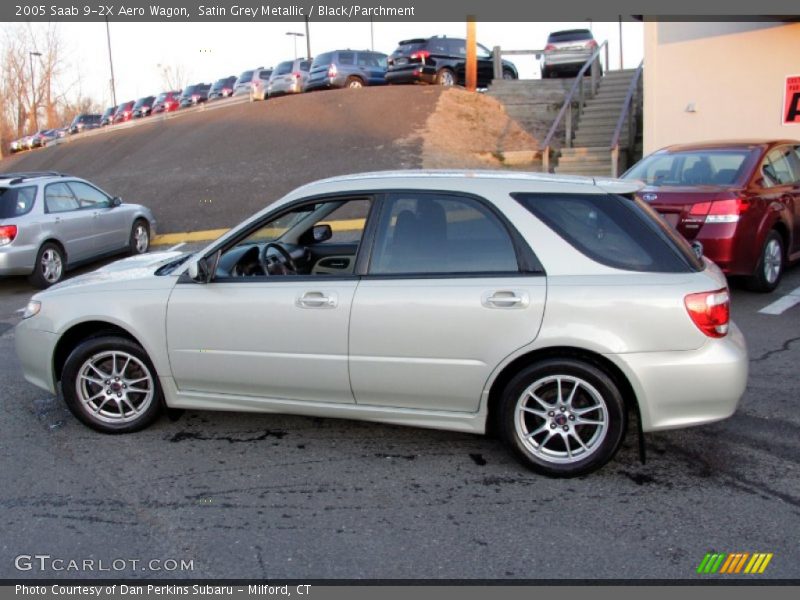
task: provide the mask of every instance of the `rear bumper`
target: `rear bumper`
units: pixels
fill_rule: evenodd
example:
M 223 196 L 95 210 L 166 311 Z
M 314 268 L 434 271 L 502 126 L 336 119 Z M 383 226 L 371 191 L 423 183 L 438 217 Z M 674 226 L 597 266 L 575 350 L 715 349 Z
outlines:
M 544 54 L 543 59 L 543 66 L 553 70 L 573 68 L 581 68 L 590 57 L 592 53 L 580 52 L 565 52 L 563 53 L 558 53 Z
M 14 246 L 12 242 L 12 245 L 0 247 L 0 276 L 17 275 L 29 275 L 33 271 L 38 248 L 32 245 L 26 246 Z
M 739 231 L 741 223 L 719 224 L 710 224 L 706 223 L 701 228 L 693 240 L 701 243 L 703 247 L 703 254 L 719 266 L 726 275 L 752 275 L 755 270 L 760 254 L 760 243 L 755 233 L 750 231 Z
M 436 75 L 436 71 L 434 67 L 426 65 L 415 65 L 411 67 L 387 71 L 385 78 L 386 82 L 392 84 L 413 83 L 422 82 L 431 84 L 435 83 Z
M 746 388 L 748 373 L 748 356 L 744 337 L 736 325 L 731 323 L 729 335 L 721 339 L 709 339 L 701 348 L 691 351 L 642 353 L 607 355 L 625 373 L 633 388 L 639 404 L 644 431 L 656 431 L 710 423 L 730 417 L 735 411 Z

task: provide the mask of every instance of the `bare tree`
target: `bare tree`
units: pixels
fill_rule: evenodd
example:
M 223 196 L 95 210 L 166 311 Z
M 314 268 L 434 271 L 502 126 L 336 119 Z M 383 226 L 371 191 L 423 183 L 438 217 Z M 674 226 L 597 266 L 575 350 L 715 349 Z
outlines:
M 174 90 L 183 89 L 188 83 L 188 78 L 185 67 L 182 65 L 171 65 L 159 64 L 158 67 L 160 70 L 163 84 L 166 90 Z

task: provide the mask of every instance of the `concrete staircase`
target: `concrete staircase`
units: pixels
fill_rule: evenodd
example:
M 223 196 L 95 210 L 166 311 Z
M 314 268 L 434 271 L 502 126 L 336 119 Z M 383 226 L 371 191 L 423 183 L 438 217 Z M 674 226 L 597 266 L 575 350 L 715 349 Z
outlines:
M 556 117 L 575 79 L 518 80 L 494 80 L 489 88 L 488 95 L 495 98 L 503 104 L 509 117 L 516 121 L 539 142 L 543 140 Z M 563 126 L 561 136 L 563 140 Z
M 612 163 L 610 147 L 613 136 L 631 80 L 635 73 L 635 69 L 628 70 L 610 71 L 603 76 L 595 97 L 588 100 L 578 121 L 571 147 L 562 147 L 555 172 L 565 174 L 612 176 Z M 632 156 L 627 156 L 626 144 L 628 132 L 628 124 L 626 119 L 620 139 L 620 173 L 641 157 L 641 126 L 637 126 L 637 142 Z M 641 80 L 635 116 L 636 122 L 640 124 L 641 114 Z

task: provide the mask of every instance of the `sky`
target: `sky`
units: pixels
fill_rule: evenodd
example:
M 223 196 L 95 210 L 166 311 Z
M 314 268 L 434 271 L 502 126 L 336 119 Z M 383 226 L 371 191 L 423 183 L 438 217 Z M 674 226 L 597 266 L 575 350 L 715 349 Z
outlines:
M 118 103 L 162 92 L 162 66 L 181 66 L 188 75 L 189 83 L 208 82 L 260 66 L 269 67 L 294 57 L 295 39 L 286 32 L 305 33 L 305 23 L 299 22 L 187 23 L 163 22 L 151 23 L 111 22 L 110 31 Z M 61 80 L 72 96 L 78 91 L 97 100 L 104 106 L 111 105 L 110 78 L 105 22 L 58 23 L 64 46 L 65 67 Z M 611 69 L 619 68 L 619 24 L 615 22 L 568 22 L 477 23 L 477 41 L 490 48 L 498 44 L 504 49 L 542 49 L 549 32 L 560 29 L 591 27 L 598 43 L 608 39 Z M 372 46 L 369 22 L 310 22 L 311 55 L 335 49 L 364 49 Z M 374 49 L 389 54 L 401 39 L 439 35 L 465 37 L 466 23 L 374 22 L 373 27 Z M 643 58 L 643 25 L 639 22 L 624 22 L 622 37 L 625 68 L 636 67 Z M 538 62 L 532 57 L 513 56 L 508 58 L 516 64 L 522 78 L 538 77 Z M 305 37 L 297 39 L 297 52 L 301 57 L 305 52 Z

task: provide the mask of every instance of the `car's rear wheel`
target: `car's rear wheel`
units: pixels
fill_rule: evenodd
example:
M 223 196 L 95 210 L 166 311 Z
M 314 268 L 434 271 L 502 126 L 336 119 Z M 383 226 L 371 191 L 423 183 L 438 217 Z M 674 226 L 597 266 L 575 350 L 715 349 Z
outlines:
M 518 78 L 517 77 L 514 72 L 510 69 L 504 69 L 503 71 L 502 78 L 505 80 L 515 80 Z
M 346 81 L 345 86 L 348 88 L 360 88 L 364 87 L 364 83 L 359 77 L 351 76 Z
M 143 219 L 137 219 L 132 226 L 129 245 L 131 254 L 144 254 L 149 250 L 150 244 L 150 232 L 148 223 Z
M 33 271 L 29 277 L 30 282 L 35 288 L 44 289 L 61 281 L 64 275 L 66 266 L 66 261 L 64 253 L 60 246 L 51 242 L 47 242 L 39 249 Z
M 455 85 L 455 77 L 453 71 L 447 68 L 443 68 L 437 72 L 436 79 L 436 84 L 446 87 L 450 87 Z
M 618 387 L 606 373 L 591 364 L 575 359 L 547 359 L 524 369 L 506 387 L 500 405 L 500 431 L 505 442 L 521 462 L 536 472 L 555 477 L 574 477 L 597 470 L 612 458 L 620 446 L 626 425 L 625 405 Z
M 136 431 L 152 423 L 157 417 L 163 405 L 163 397 L 155 370 L 141 346 L 126 338 L 114 336 L 105 336 L 86 340 L 73 350 L 66 361 L 61 376 L 62 392 L 68 408 L 80 421 L 92 428 L 105 433 L 120 433 Z
M 779 284 L 783 274 L 784 268 L 784 257 L 783 240 L 780 234 L 776 230 L 771 230 L 766 238 L 754 274 L 746 280 L 751 290 L 762 292 L 772 292 Z

